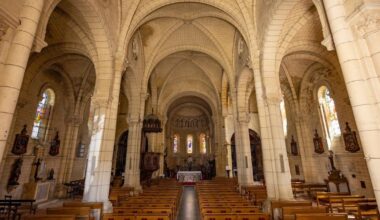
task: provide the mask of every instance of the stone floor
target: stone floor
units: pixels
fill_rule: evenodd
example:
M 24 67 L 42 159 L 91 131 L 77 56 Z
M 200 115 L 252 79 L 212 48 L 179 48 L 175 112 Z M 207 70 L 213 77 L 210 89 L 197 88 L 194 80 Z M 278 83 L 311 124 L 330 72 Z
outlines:
M 198 204 L 198 200 L 194 186 L 184 186 L 181 200 L 179 213 L 177 219 L 180 220 L 200 220 L 200 213 Z

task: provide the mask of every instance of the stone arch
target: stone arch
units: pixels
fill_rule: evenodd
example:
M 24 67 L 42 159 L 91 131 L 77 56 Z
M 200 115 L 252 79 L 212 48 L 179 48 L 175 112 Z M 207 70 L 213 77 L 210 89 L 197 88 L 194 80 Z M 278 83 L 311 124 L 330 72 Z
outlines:
M 253 78 L 253 74 L 252 70 L 247 67 L 244 67 L 239 76 L 237 87 L 237 102 L 238 112 L 247 112 L 248 110 L 248 104 L 250 95 L 254 87 Z
M 279 90 L 280 92 L 280 86 L 277 66 L 280 64 L 277 64 L 278 60 L 276 60 L 278 51 L 278 42 L 280 42 L 280 38 L 286 19 L 291 12 L 293 8 L 300 0 L 285 0 L 280 2 L 278 6 L 276 7 L 271 20 L 265 32 L 263 47 L 262 61 L 262 72 L 264 84 L 266 85 L 266 97 L 280 97 Z

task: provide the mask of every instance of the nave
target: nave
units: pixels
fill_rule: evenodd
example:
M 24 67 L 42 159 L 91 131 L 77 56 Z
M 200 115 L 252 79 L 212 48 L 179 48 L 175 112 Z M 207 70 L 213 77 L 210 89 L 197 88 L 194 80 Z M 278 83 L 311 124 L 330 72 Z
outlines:
M 265 215 L 282 217 L 281 212 L 271 211 L 273 207 L 296 213 L 281 206 L 306 204 L 314 212 L 320 211 L 319 205 L 327 206 L 330 213 L 348 213 L 357 219 L 376 216 L 380 203 L 380 150 L 378 143 L 380 136 L 380 0 L 0 0 L 0 215 L 5 219 L 23 218 L 35 212 L 37 216 L 68 214 L 98 219 L 102 217 L 119 218 L 185 218 L 189 210 L 198 210 L 199 218 L 240 218 L 233 204 L 245 205 Z M 194 188 L 183 188 L 183 184 L 195 184 Z M 94 216 L 92 209 L 103 210 Z M 198 205 L 186 207 L 185 203 Z
M 337 220 L 355 219 L 359 220 L 370 219 L 380 219 L 375 199 L 357 195 L 352 195 L 345 193 L 335 193 L 316 190 L 310 198 L 307 193 L 295 200 L 266 202 L 267 198 L 265 186 L 252 186 L 239 189 L 236 179 L 216 178 L 212 180 L 200 181 L 193 185 L 182 185 L 173 179 L 156 181 L 149 187 L 145 188 L 142 194 L 134 195 L 130 188 L 112 188 L 111 195 L 110 199 L 113 204 L 113 213 L 104 213 L 102 203 L 83 202 L 79 199 L 73 200 L 67 200 L 62 203 L 50 205 L 54 207 L 36 209 L 34 214 L 22 213 L 18 218 L 29 220 L 43 219 L 48 220 L 98 219 L 109 220 L 229 220 L 316 220 L 320 219 Z

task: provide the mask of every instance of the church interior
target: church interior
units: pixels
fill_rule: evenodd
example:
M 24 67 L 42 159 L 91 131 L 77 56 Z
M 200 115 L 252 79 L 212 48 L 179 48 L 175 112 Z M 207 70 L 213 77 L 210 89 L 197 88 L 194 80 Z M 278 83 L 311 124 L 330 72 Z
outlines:
M 380 93 L 380 0 L 113 0 L 0 0 L 0 219 L 57 220 L 89 219 L 120 220 L 250 220 L 288 219 L 307 220 L 379 219 L 380 179 Z

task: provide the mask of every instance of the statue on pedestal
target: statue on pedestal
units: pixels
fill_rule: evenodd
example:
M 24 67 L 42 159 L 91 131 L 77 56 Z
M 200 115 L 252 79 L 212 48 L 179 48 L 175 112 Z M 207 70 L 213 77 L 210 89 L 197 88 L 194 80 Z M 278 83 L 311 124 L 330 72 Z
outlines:
M 321 154 L 325 152 L 324 151 L 322 139 L 318 134 L 317 129 L 315 129 L 314 138 L 313 137 L 314 149 L 315 153 Z
M 7 187 L 8 192 L 9 192 L 18 185 L 19 185 L 18 181 L 19 177 L 21 174 L 23 160 L 20 156 L 20 158 L 16 159 L 13 164 L 12 166 L 11 173 L 8 180 Z
M 51 156 L 55 156 L 59 154 L 60 144 L 59 133 L 57 130 L 55 137 L 51 143 L 51 144 L 50 148 L 49 153 Z
M 295 156 L 299 155 L 298 154 L 297 142 L 294 140 L 294 136 L 292 134 L 291 144 L 290 142 L 291 148 L 291 154 Z

